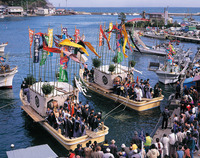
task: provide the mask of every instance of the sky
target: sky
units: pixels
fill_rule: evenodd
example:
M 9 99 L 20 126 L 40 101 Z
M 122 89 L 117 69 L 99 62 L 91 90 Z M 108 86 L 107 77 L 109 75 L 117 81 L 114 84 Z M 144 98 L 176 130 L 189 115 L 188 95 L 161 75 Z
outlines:
M 67 1 L 67 7 L 168 7 L 200 7 L 200 0 L 52 0 L 48 0 L 56 7 L 58 7 L 60 3 L 60 7 L 66 7 L 66 1 Z

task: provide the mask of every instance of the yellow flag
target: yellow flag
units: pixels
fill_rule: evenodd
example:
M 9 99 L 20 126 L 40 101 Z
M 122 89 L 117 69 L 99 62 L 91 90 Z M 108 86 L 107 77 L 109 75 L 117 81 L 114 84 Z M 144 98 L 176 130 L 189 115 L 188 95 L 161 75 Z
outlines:
M 101 58 L 101 55 L 100 57 L 94 48 L 91 44 L 92 43 L 86 42 L 83 43 L 94 53 L 94 54 L 100 58 Z
M 66 39 L 59 43 L 59 45 L 73 46 L 71 47 L 80 48 L 88 57 L 89 55 L 87 51 L 83 46 L 70 41 L 69 39 Z
M 53 45 L 53 29 L 48 29 L 48 38 L 49 36 L 48 47 L 50 47 L 50 49 Z M 49 56 L 49 51 L 48 54 Z
M 113 23 L 111 22 L 110 21 L 109 27 L 109 31 L 111 31 L 113 27 Z M 112 32 L 110 32 L 108 37 L 108 41 L 110 41 L 111 36 Z
M 124 39 L 123 52 L 125 58 L 129 57 L 125 54 L 125 47 L 128 41 L 128 35 L 126 31 L 125 25 L 126 24 L 122 25 L 122 32 L 124 35 Z

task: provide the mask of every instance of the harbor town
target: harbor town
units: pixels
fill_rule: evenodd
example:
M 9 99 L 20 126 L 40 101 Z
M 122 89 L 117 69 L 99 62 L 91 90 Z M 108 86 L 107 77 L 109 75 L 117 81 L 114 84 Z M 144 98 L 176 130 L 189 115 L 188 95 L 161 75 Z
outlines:
M 1 129 L 0 157 L 17 158 L 23 157 L 38 158 L 58 157 L 83 158 L 200 158 L 200 152 L 200 67 L 200 16 L 199 7 L 200 3 L 194 0 L 190 3 L 177 1 L 172 3 L 171 0 L 164 2 L 153 0 L 151 4 L 144 0 L 134 2 L 126 0 L 127 3 L 101 0 L 95 3 L 90 0 L 83 1 L 79 0 L 74 1 L 68 0 L 64 1 L 46 0 L 0 0 L 0 113 L 1 119 L 0 123 Z

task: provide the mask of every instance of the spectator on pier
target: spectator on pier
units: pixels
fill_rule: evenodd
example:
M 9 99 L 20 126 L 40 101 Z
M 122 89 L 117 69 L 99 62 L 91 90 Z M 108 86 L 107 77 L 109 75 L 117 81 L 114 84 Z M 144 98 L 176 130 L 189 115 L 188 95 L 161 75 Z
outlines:
M 167 108 L 166 106 L 165 109 L 162 113 L 163 118 L 162 123 L 162 129 L 166 128 L 164 129 L 166 129 L 168 125 L 168 118 L 170 118 L 170 113 L 168 109 Z
M 84 155 L 84 150 L 81 145 L 82 144 L 78 144 L 76 149 L 75 150 L 76 157 L 78 155 L 81 157 L 85 156 Z
M 160 155 L 159 154 L 158 158 L 163 158 L 163 145 L 160 141 L 159 138 L 156 138 L 156 142 L 155 145 L 158 150 Z
M 158 150 L 156 148 L 155 144 L 152 144 L 149 151 L 147 153 L 148 158 L 157 158 L 160 154 Z
M 111 152 L 110 154 L 110 148 L 107 148 L 105 153 L 103 154 L 103 158 L 114 158 L 114 156 Z
M 171 131 L 171 134 L 169 134 L 169 154 L 170 152 L 169 156 L 171 157 L 175 157 L 176 155 L 176 144 L 175 144 L 177 139 L 177 135 L 175 134 L 173 128 Z
M 182 146 L 179 146 L 176 152 L 176 157 L 179 158 L 183 158 L 184 156 L 184 151 L 182 150 Z
M 179 81 L 177 81 L 176 91 L 175 95 L 175 99 L 177 99 L 181 97 L 180 95 L 180 91 L 181 89 Z
M 108 140 L 105 140 L 103 144 L 101 146 L 102 151 L 105 153 L 107 148 L 109 148 Z
M 115 144 L 115 140 L 113 140 L 115 139 L 111 140 L 111 144 L 109 145 L 110 151 L 116 158 L 117 154 L 117 146 Z
M 152 143 L 152 139 L 149 135 L 149 133 L 146 133 L 146 142 L 144 144 L 145 149 L 146 153 L 147 153 Z
M 186 109 L 187 104 L 186 97 L 187 96 L 183 96 L 180 102 L 180 112 L 183 112 L 184 113 Z
M 86 147 L 84 149 L 84 154 L 85 158 L 90 158 L 91 156 L 92 150 L 93 149 L 89 147 L 89 143 L 86 143 Z
M 187 85 L 184 86 L 183 95 L 188 95 L 189 93 L 189 89 L 188 91 Z
M 184 147 L 184 158 L 191 158 L 190 151 L 190 150 L 187 146 L 186 144 Z
M 169 139 L 165 133 L 161 139 L 162 144 L 163 142 L 163 156 L 167 155 L 168 157 L 169 153 Z
M 97 146 L 95 150 L 91 155 L 91 158 L 103 158 L 103 152 L 101 151 L 101 147 L 99 146 Z
M 141 141 L 138 135 L 138 132 L 136 131 L 134 131 L 134 135 L 131 142 L 132 144 L 136 144 L 141 150 Z

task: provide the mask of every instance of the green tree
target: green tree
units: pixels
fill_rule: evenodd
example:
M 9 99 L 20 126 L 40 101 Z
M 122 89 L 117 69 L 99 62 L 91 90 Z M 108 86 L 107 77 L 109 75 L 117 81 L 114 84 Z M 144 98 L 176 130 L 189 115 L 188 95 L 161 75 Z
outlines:
M 118 19 L 121 20 L 121 23 L 124 24 L 126 20 L 126 17 L 125 13 L 121 12 L 118 16 Z

